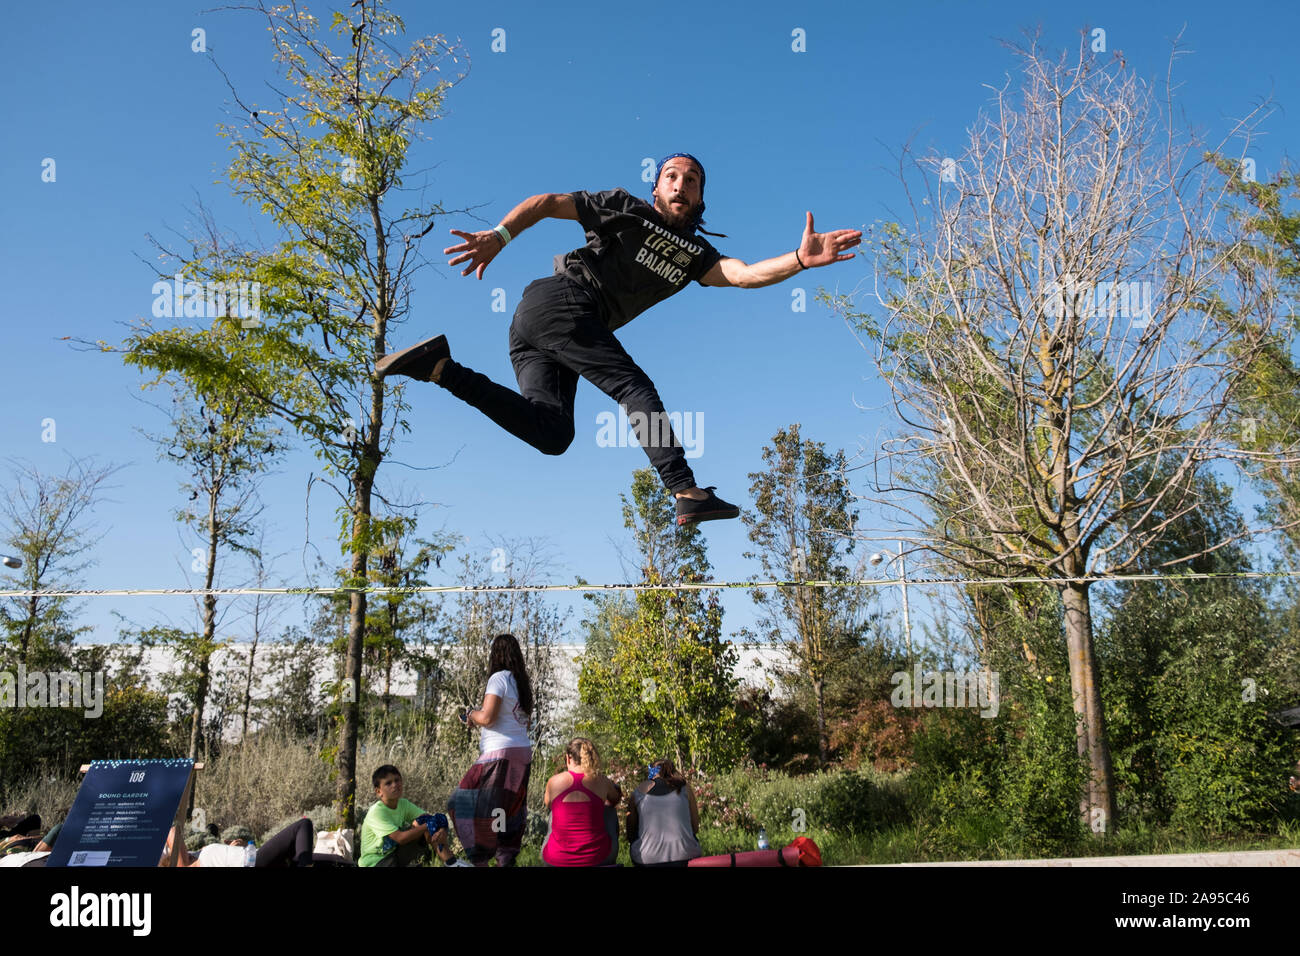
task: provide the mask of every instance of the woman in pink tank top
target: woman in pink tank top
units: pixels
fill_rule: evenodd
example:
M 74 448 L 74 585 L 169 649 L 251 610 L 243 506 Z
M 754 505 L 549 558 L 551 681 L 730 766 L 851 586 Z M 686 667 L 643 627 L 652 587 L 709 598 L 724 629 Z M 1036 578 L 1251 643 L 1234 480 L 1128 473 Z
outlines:
M 606 827 L 606 806 L 616 807 L 621 800 L 621 789 L 599 772 L 599 759 L 593 744 L 585 738 L 574 738 L 565 750 L 566 770 L 550 778 L 547 782 L 544 799 L 551 812 L 551 832 L 542 853 L 543 859 L 548 865 L 569 867 L 598 866 L 611 862 L 613 846 L 611 835 Z

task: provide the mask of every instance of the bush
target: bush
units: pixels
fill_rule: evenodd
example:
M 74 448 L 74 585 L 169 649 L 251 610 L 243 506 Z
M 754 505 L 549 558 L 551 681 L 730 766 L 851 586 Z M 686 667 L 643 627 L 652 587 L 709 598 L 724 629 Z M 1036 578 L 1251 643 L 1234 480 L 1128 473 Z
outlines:
M 1284 774 L 1278 772 L 1292 757 L 1286 732 L 1266 715 L 1287 679 L 1274 654 L 1280 639 L 1271 633 L 1255 587 L 1239 582 L 1210 581 L 1182 584 L 1147 584 L 1122 591 L 1113 618 L 1099 645 L 1109 669 L 1104 684 L 1121 808 L 1159 828 L 1167 826 L 1184 833 L 1251 832 L 1270 825 L 1282 812 Z
M 1079 798 L 1084 770 L 1077 752 L 1069 688 L 1031 675 L 1019 668 L 1001 670 L 999 715 L 987 720 L 974 711 L 962 709 L 938 709 L 926 712 L 913 739 L 915 767 L 909 777 L 909 794 L 924 833 L 924 843 L 938 854 L 951 857 L 1036 856 L 1066 853 L 1074 850 L 1085 833 L 1079 815 Z
M 897 771 L 910 765 L 912 760 L 911 739 L 920 722 L 919 717 L 909 709 L 895 707 L 888 699 L 863 700 L 852 712 L 836 721 L 831 729 L 830 742 L 832 749 L 840 755 L 844 766 L 852 769 L 865 765 L 883 772 Z
M 763 826 L 774 846 L 812 829 L 851 833 L 871 832 L 909 821 L 910 817 L 902 778 L 866 771 L 836 770 L 793 776 L 760 768 L 741 769 L 700 783 L 696 788 L 703 825 L 752 832 Z
M 1087 834 L 1079 811 L 1081 791 L 1086 781 L 1086 765 L 1078 753 L 1072 699 L 1068 693 L 1045 682 L 1027 680 L 1019 690 L 1020 701 L 1013 710 L 1014 732 L 1007 741 L 1007 762 L 1002 774 L 999 803 L 1003 806 L 1008 840 L 1026 856 L 1066 855 L 1075 851 Z

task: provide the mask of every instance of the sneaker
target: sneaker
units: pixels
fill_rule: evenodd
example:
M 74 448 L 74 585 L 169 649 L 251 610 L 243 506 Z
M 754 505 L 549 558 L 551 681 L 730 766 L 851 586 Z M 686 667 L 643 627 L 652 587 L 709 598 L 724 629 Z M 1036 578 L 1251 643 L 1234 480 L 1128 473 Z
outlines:
M 687 497 L 676 497 L 677 525 L 683 525 L 693 522 L 737 518 L 741 510 L 736 506 L 724 501 L 713 494 L 716 486 L 710 486 L 704 489 L 708 494 L 708 498 L 704 500 L 697 500 Z
M 375 372 L 380 378 L 392 375 L 404 375 L 422 381 L 432 381 L 431 377 L 435 366 L 443 358 L 451 358 L 446 336 L 440 335 L 398 352 L 385 355 L 375 363 Z

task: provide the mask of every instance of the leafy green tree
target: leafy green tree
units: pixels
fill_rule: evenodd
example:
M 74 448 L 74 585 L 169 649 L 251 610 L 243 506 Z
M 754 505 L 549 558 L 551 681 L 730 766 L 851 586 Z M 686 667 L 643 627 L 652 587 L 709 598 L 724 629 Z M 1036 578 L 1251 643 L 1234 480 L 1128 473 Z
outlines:
M 1202 552 L 1186 571 L 1217 576 L 1208 580 L 1171 575 L 1168 580 L 1118 583 L 1109 599 L 1110 615 L 1098 647 L 1107 673 L 1107 708 L 1112 727 L 1121 809 L 1151 824 L 1220 832 L 1258 827 L 1277 811 L 1282 795 L 1278 774 L 1289 762 L 1284 729 L 1267 715 L 1279 699 L 1278 689 L 1295 650 L 1295 636 L 1270 631 L 1263 586 L 1238 575 L 1251 569 L 1248 558 L 1238 546 L 1208 551 L 1205 544 L 1239 533 L 1244 523 L 1231 504 L 1231 490 L 1207 475 L 1199 478 L 1204 507 L 1178 521 L 1175 534 L 1145 557 L 1149 566 L 1158 566 L 1167 555 L 1187 551 Z
M 440 603 L 426 594 L 396 592 L 379 596 L 370 603 L 367 619 L 366 655 L 372 667 L 381 678 L 383 689 L 380 695 L 384 716 L 392 712 L 393 696 L 391 691 L 394 667 L 407 661 L 410 655 L 408 645 L 415 629 L 429 629 L 435 627 L 441 608 Z M 449 536 L 444 535 L 432 541 L 413 538 L 414 522 L 396 526 L 392 536 L 376 554 L 369 570 L 371 585 L 395 589 L 427 587 L 430 564 L 440 566 L 443 558 L 454 547 Z
M 22 560 L 20 569 L 3 569 L 7 587 L 34 592 L 74 588 L 82 584 L 81 576 L 94 563 L 89 554 L 98 539 L 90 515 L 109 487 L 107 482 L 119 469 L 85 460 L 71 460 L 62 475 L 46 473 L 29 464 L 10 462 L 10 480 L 0 499 L 0 518 L 4 525 L 4 552 Z M 18 667 L 52 673 L 73 667 L 75 639 L 90 629 L 77 623 L 78 608 L 71 598 L 31 594 L 5 599 L 0 605 L 0 669 L 16 680 Z M 82 713 L 61 708 L 0 708 L 0 780 L 37 772 L 42 766 L 59 767 L 71 759 L 84 722 Z
M 283 239 L 266 250 L 230 243 L 211 221 L 186 252 L 166 251 L 178 268 L 185 307 L 175 300 L 171 276 L 160 274 L 154 314 L 214 318 L 210 323 L 156 328 L 150 319 L 138 322 L 124 344 L 126 362 L 162 374 L 179 370 L 200 394 L 250 393 L 294 427 L 323 462 L 323 479 L 338 495 L 340 537 L 351 591 L 341 687 L 356 688 L 361 678 L 367 611 L 368 562 L 391 528 L 375 515 L 378 471 L 403 423 L 401 392 L 374 375 L 373 363 L 389 350 L 389 335 L 407 310 L 422 237 L 431 230 L 442 208 L 413 209 L 403 204 L 403 168 L 422 124 L 435 118 L 453 80 L 438 72 L 442 56 L 458 57 L 440 36 L 417 39 L 404 54 L 390 42 L 405 26 L 380 0 L 362 0 L 330 19 L 339 50 L 321 33 L 321 22 L 300 7 L 258 7 L 270 30 L 275 57 L 291 90 L 270 105 L 251 104 L 234 92 L 244 123 L 221 128 L 233 153 L 227 172 L 233 192 L 269 217 Z M 341 699 L 337 764 L 337 797 L 346 826 L 354 826 L 358 694 Z
M 1270 292 L 1262 313 L 1250 317 L 1264 344 L 1252 355 L 1243 386 L 1234 403 L 1235 420 L 1228 424 L 1239 450 L 1238 463 L 1267 497 L 1261 509 L 1266 518 L 1284 530 L 1291 557 L 1300 554 L 1300 418 L 1300 370 L 1293 357 L 1292 342 L 1300 324 L 1300 177 L 1284 168 L 1265 182 L 1244 178 L 1241 164 L 1221 155 L 1212 156 L 1222 175 L 1224 188 L 1236 201 L 1229 214 L 1243 227 L 1248 241 L 1223 249 L 1234 267 L 1251 285 L 1259 285 Z
M 762 454 L 766 470 L 749 474 L 756 512 L 743 515 L 751 540 L 759 550 L 744 555 L 759 560 L 764 578 L 785 581 L 849 581 L 851 568 L 845 563 L 854 548 L 855 515 L 842 450 L 828 455 L 823 444 L 802 438 L 798 423 L 779 431 Z M 774 590 L 756 589 L 751 594 L 763 612 L 757 624 L 757 634 L 764 643 L 782 646 L 811 690 L 814 706 L 819 766 L 827 765 L 831 740 L 827 714 L 827 688 L 833 672 L 844 665 L 860 649 L 868 621 L 863 612 L 870 596 L 860 588 L 783 586 Z
M 160 447 L 159 459 L 182 463 L 187 475 L 180 489 L 188 495 L 186 503 L 176 510 L 177 521 L 199 535 L 203 547 L 195 550 L 195 567 L 203 575 L 202 588 L 211 593 L 225 557 L 242 553 L 254 555 L 258 516 L 262 510 L 257 498 L 258 480 L 282 449 L 278 430 L 268 426 L 265 404 L 245 392 L 200 392 L 201 405 L 193 399 L 182 383 L 173 382 L 171 432 L 147 436 Z M 189 635 L 173 628 L 167 632 L 179 638 L 171 645 L 181 658 L 190 717 L 188 756 L 195 760 L 206 746 L 204 713 L 211 688 L 213 653 L 226 643 L 218 638 L 219 617 L 217 596 L 206 592 L 199 602 L 200 630 Z
M 0 498 L 0 517 L 5 523 L 5 550 L 23 562 L 17 570 L 3 569 L 11 589 L 35 592 L 73 588 L 80 584 L 80 575 L 94 563 L 89 554 L 97 539 L 89 519 L 96 505 L 102 500 L 109 479 L 119 470 L 116 466 L 102 466 L 88 460 L 72 460 L 62 475 L 45 474 L 34 466 L 11 461 L 9 486 Z M 73 640 L 87 629 L 75 625 L 75 607 L 69 597 L 32 595 L 6 599 L 0 606 L 0 624 L 5 638 L 4 663 L 42 668 L 65 666 Z
M 601 724 L 588 723 L 585 729 L 605 742 L 618 756 L 641 764 L 660 756 L 671 756 L 680 767 L 713 770 L 729 769 L 743 754 L 746 735 L 736 698 L 738 683 L 733 674 L 738 655 L 734 647 L 722 639 L 722 610 L 716 594 L 675 590 L 638 590 L 632 606 L 604 605 L 608 642 L 584 652 L 578 692 L 582 703 L 605 716 Z M 641 565 L 641 584 L 653 586 L 706 581 L 710 568 L 698 525 L 676 525 L 674 501 L 650 468 L 635 472 L 630 501 L 624 496 L 624 524 L 632 533 Z

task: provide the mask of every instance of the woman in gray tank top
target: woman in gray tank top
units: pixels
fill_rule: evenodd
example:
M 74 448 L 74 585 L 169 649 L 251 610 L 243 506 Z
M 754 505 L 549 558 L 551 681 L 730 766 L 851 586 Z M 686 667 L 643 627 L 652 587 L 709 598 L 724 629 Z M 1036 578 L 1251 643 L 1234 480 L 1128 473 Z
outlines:
M 697 839 L 699 816 L 695 795 L 683 776 L 676 769 L 671 760 L 663 759 L 650 765 L 647 779 L 630 795 L 627 816 L 627 835 L 633 865 L 659 867 L 686 866 L 690 860 L 701 856 L 701 849 Z

